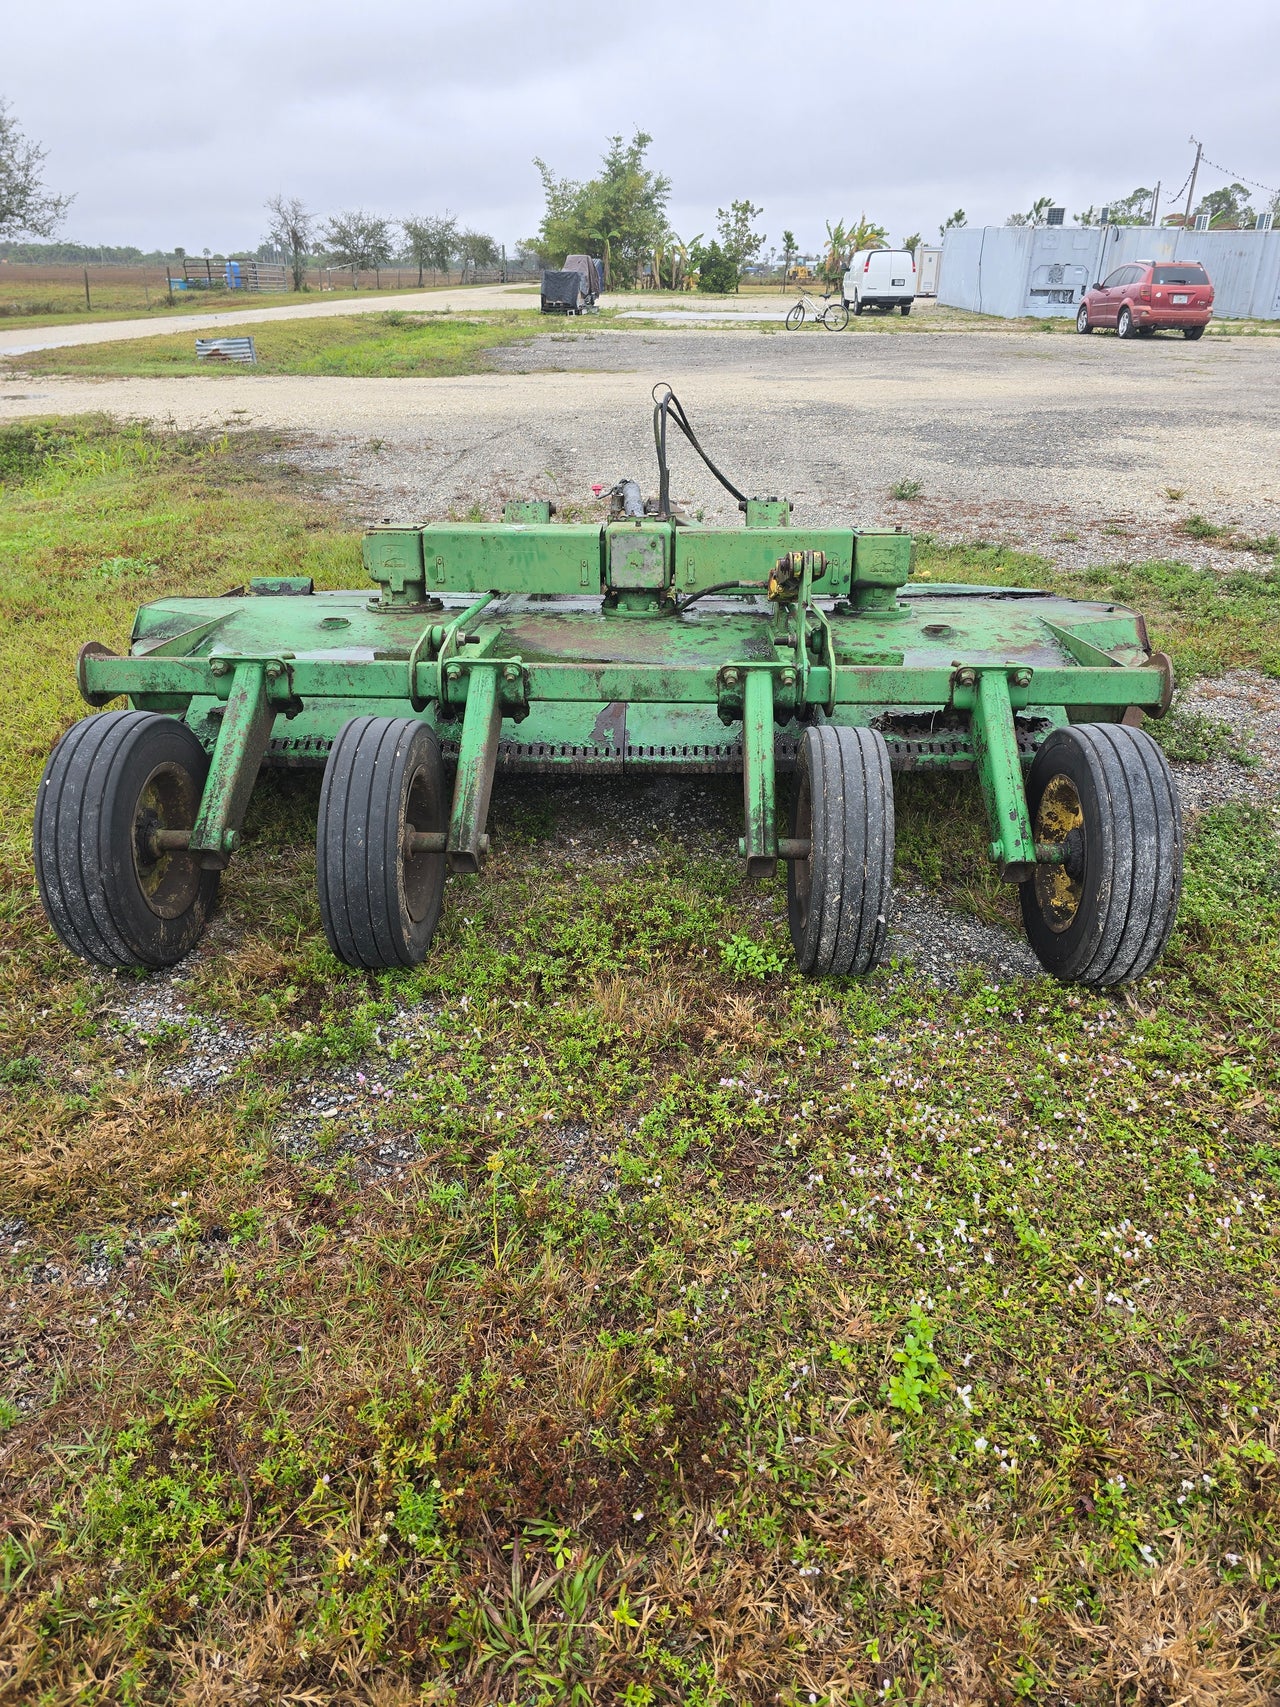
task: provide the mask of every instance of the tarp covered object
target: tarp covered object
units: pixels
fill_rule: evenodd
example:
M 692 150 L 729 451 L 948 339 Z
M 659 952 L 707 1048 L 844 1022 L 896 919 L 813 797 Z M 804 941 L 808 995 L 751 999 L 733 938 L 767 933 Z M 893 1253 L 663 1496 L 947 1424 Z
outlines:
M 585 305 L 584 275 L 575 268 L 543 272 L 541 284 L 541 304 L 544 312 L 553 311 L 576 312 Z
M 600 264 L 594 258 L 584 255 L 571 255 L 566 258 L 565 270 L 574 269 L 581 273 L 585 281 L 585 291 L 590 300 L 594 301 L 602 289 Z

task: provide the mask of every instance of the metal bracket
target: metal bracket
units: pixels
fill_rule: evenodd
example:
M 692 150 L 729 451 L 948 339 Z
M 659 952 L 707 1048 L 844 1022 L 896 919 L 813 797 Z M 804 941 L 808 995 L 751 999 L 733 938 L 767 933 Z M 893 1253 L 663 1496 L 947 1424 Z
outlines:
M 485 843 L 484 835 L 497 760 L 503 710 L 499 690 L 500 664 L 471 666 L 461 732 L 448 844 L 449 867 L 455 873 L 478 873 Z
M 778 856 L 775 798 L 774 706 L 772 673 L 768 670 L 757 669 L 746 672 L 743 717 L 743 776 L 745 819 L 745 850 L 747 874 L 752 877 L 768 877 L 775 873 Z
M 201 862 L 205 869 L 222 869 L 238 845 L 243 818 L 263 758 L 266 753 L 277 710 L 269 698 L 270 685 L 288 670 L 282 661 L 242 661 L 232 665 L 230 660 L 214 659 L 210 666 L 218 677 L 229 675 L 228 693 L 197 819 L 190 835 L 189 847 L 203 855 Z M 220 672 L 215 668 L 220 662 L 227 667 Z
M 976 671 L 976 696 L 972 716 L 972 742 L 992 834 L 990 856 L 1000 864 L 1002 876 L 1017 883 L 1026 879 L 1037 860 L 1019 754 L 1008 676 L 1004 668 Z M 1017 671 L 1028 678 L 1019 687 L 1029 686 L 1030 671 Z M 975 673 L 963 670 L 956 673 L 958 678 Z M 969 686 L 967 682 L 956 680 L 959 687 Z

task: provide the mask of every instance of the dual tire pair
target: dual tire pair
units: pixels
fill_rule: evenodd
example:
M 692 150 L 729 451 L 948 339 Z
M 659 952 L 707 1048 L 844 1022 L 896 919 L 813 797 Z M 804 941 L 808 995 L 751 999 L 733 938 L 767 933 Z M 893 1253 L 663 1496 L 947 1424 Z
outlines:
M 1163 953 L 1174 925 L 1181 888 L 1183 850 L 1180 808 L 1174 778 L 1162 751 L 1145 731 L 1116 723 L 1055 728 L 1039 748 L 1026 782 L 1034 840 L 1065 849 L 1065 859 L 1036 866 L 1034 875 L 1019 886 L 1022 917 L 1029 944 L 1044 968 L 1062 981 L 1100 987 L 1125 983 L 1144 975 Z M 807 729 L 801 743 L 792 807 L 791 835 L 810 843 L 809 857 L 789 863 L 788 917 L 798 965 L 813 975 L 861 975 L 873 969 L 883 953 L 891 910 L 895 820 L 889 753 L 883 737 L 874 730 L 823 725 Z
M 83 719 L 54 748 L 40 782 L 32 845 L 38 886 L 47 916 L 64 945 L 86 960 L 108 968 L 163 968 L 181 961 L 199 939 L 216 897 L 221 872 L 204 867 L 199 854 L 160 845 L 163 832 L 189 832 L 195 825 L 209 767 L 208 756 L 191 730 L 179 719 L 137 711 L 117 711 Z M 369 969 L 415 965 L 425 957 L 440 916 L 446 855 L 414 848 L 413 832 L 443 833 L 447 811 L 440 746 L 434 731 L 416 720 L 358 717 L 342 727 L 326 766 L 317 825 L 317 878 L 322 919 L 330 948 L 346 964 Z

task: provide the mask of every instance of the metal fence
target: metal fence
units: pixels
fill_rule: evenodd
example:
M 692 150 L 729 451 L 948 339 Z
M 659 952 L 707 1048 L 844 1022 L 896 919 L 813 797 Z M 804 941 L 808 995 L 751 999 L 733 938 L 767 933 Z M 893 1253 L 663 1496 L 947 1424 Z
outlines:
M 1214 285 L 1216 318 L 1280 318 L 1280 231 L 1196 231 L 1173 227 L 956 227 L 945 233 L 938 294 L 940 304 L 1003 317 L 1074 316 L 1084 290 L 1124 263 L 1142 260 L 1197 260 L 1205 266 Z
M 181 258 L 168 263 L 52 262 L 0 261 L 0 321 L 20 315 L 73 313 L 81 308 L 95 312 L 129 312 L 167 305 L 171 295 L 176 306 L 209 292 L 229 306 L 245 291 L 292 293 L 292 271 L 278 264 L 208 259 L 186 257 L 186 279 Z M 345 291 L 412 291 L 420 285 L 417 267 L 402 263 L 353 275 L 350 268 L 305 267 L 303 285 L 310 292 Z M 447 274 L 425 271 L 421 281 L 425 287 L 536 282 L 540 274 L 509 263 L 505 270 L 499 266 L 467 272 L 465 281 L 456 269 Z M 238 285 L 228 286 L 228 266 L 238 269 Z

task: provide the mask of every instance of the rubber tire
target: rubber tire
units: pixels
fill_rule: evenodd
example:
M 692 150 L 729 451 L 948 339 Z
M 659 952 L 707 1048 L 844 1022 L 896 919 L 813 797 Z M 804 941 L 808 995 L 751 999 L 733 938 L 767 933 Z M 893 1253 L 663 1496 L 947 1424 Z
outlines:
M 65 946 L 84 959 L 104 967 L 157 969 L 178 963 L 199 939 L 217 894 L 220 872 L 201 870 L 193 855 L 169 854 L 169 868 L 190 893 L 189 903 L 167 919 L 151 907 L 142 885 L 135 856 L 136 820 L 143 788 L 159 766 L 178 771 L 184 807 L 169 828 L 192 827 L 208 773 L 208 756 L 192 731 L 179 719 L 141 711 L 120 710 L 84 718 L 59 740 L 50 755 L 40 783 L 35 814 L 33 848 L 37 884 L 49 922 Z
M 1127 339 L 1137 335 L 1131 312 L 1127 305 L 1122 305 L 1117 315 L 1117 336 L 1121 339 Z
M 420 888 L 416 917 L 408 896 L 409 865 L 401 851 L 412 789 L 420 789 L 412 821 L 415 830 L 445 830 L 447 811 L 440 746 L 433 729 L 415 719 L 362 716 L 347 721 L 334 743 L 325 768 L 317 824 L 317 883 L 322 920 L 330 948 L 348 966 L 371 969 L 418 965 L 428 952 L 441 912 L 445 873 L 444 853 L 415 855 L 415 869 Z
M 900 304 L 900 312 L 901 316 L 905 317 L 909 315 L 911 311 L 911 303 Z
M 824 310 L 822 318 L 824 326 L 833 331 L 843 330 L 847 327 L 849 316 L 848 309 L 841 304 L 833 304 Z
M 1077 332 L 1085 335 L 1090 334 L 1094 331 L 1094 327 L 1089 321 L 1087 304 L 1082 303 L 1077 313 L 1076 322 Z
M 805 319 L 805 309 L 803 303 L 797 303 L 788 311 L 785 322 L 786 329 L 791 330 L 799 329 Z
M 859 297 L 855 297 L 852 309 L 853 314 L 860 317 L 863 312 L 863 303 Z
M 1063 932 L 1053 931 L 1041 910 L 1034 879 L 1019 886 L 1026 935 L 1041 965 L 1060 981 L 1095 986 L 1125 984 L 1145 975 L 1164 952 L 1175 922 L 1182 887 L 1183 839 L 1180 803 L 1175 778 L 1161 749 L 1145 730 L 1121 724 L 1101 723 L 1057 728 L 1043 741 L 1028 774 L 1027 795 L 1032 824 L 1050 778 L 1064 773 L 1076 786 L 1084 819 L 1083 892 L 1075 917 Z
M 1154 336 L 1156 329 L 1154 326 L 1144 325 L 1137 328 L 1139 337 L 1150 337 Z
M 791 808 L 792 834 L 811 838 L 812 850 L 808 861 L 790 861 L 788 869 L 788 915 L 797 962 L 803 972 L 821 976 L 863 975 L 874 968 L 884 951 L 891 905 L 895 834 L 894 800 L 888 750 L 882 735 L 873 730 L 824 724 L 807 728 L 801 742 Z M 809 807 L 807 824 L 802 803 L 807 796 Z M 808 873 L 807 899 L 801 884 Z
M 1183 328 L 1183 334 L 1185 340 L 1192 341 L 1197 341 L 1203 337 L 1205 329 L 1202 325 L 1201 327 L 1189 327 Z

